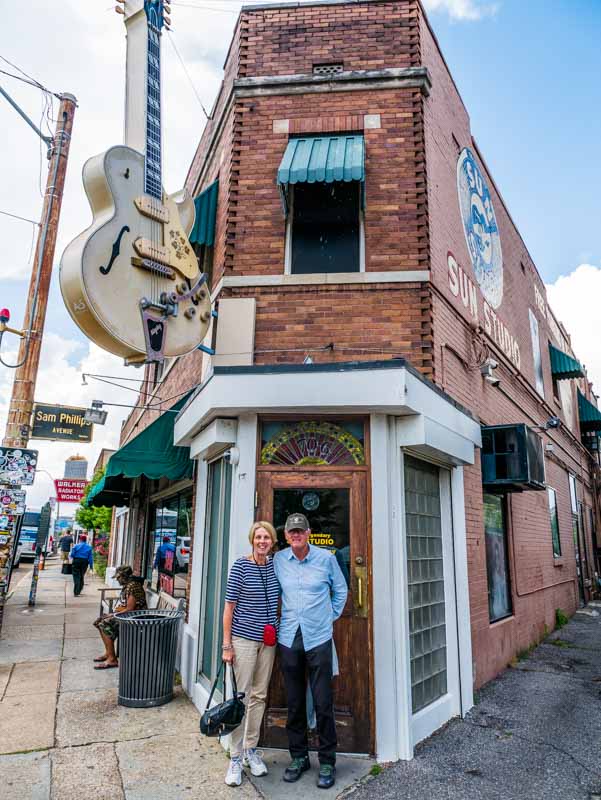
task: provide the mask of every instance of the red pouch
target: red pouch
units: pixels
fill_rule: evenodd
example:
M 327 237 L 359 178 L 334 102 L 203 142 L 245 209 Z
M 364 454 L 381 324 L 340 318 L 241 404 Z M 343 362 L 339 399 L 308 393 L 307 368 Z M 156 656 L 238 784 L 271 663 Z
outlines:
M 269 624 L 265 624 L 263 632 L 263 641 L 264 645 L 269 646 L 275 646 L 277 642 L 277 632 L 275 626 Z

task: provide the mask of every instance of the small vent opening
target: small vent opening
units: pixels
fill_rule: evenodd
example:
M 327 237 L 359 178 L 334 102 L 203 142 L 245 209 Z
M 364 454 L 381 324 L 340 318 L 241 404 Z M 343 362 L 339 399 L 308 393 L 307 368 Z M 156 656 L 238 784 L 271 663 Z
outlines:
M 323 64 L 313 65 L 313 75 L 328 76 L 339 74 L 343 72 L 343 63 L 331 63 L 329 64 Z

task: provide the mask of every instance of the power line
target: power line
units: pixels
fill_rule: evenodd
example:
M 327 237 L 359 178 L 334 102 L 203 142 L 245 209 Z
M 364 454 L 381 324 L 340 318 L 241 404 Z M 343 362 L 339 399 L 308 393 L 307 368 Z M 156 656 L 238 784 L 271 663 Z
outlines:
M 40 223 L 39 222 L 25 217 L 2 210 L 0 210 L 0 214 L 19 220 L 30 223 L 39 227 Z
M 19 72 L 24 76 L 23 78 L 7 72 L 0 70 L 5 74 L 15 79 L 20 80 L 33 86 L 38 88 L 44 92 L 54 96 L 60 100 L 61 95 L 50 90 L 37 80 L 3 56 L 0 54 L 0 59 Z M 27 80 L 24 80 L 25 77 Z
M 185 74 L 195 95 L 207 120 L 211 119 L 194 84 L 183 59 L 175 43 L 172 33 L 168 30 L 168 38 L 181 64 Z

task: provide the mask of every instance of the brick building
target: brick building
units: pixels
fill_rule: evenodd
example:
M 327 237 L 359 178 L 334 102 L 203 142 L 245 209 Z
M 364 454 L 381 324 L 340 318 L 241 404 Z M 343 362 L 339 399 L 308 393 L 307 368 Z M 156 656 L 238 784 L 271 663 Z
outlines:
M 171 591 L 188 596 L 181 662 L 184 686 L 200 709 L 218 664 L 221 610 L 228 565 L 248 549 L 246 533 L 255 518 L 272 520 L 281 534 L 286 513 L 304 511 L 312 523 L 314 543 L 338 550 L 346 563 L 350 591 L 348 605 L 335 631 L 341 672 L 335 688 L 341 750 L 374 753 L 382 760 L 411 757 L 415 743 L 473 704 L 473 692 L 555 624 L 556 608 L 571 613 L 590 596 L 596 564 L 598 436 L 601 414 L 568 335 L 547 304 L 544 285 L 471 134 L 470 119 L 418 0 L 317 0 L 314 4 L 250 6 L 241 11 L 225 63 L 223 83 L 189 171 L 188 188 L 196 198 L 197 221 L 191 237 L 209 279 L 217 316 L 201 352 L 165 365 L 160 375 L 148 367 L 145 399 L 129 418 L 96 499 L 125 507 L 116 515 L 112 562 L 129 561 L 150 577 L 156 541 L 166 531 L 193 541 L 188 571 L 177 574 Z M 285 699 L 276 673 L 265 720 L 264 743 L 282 746 Z

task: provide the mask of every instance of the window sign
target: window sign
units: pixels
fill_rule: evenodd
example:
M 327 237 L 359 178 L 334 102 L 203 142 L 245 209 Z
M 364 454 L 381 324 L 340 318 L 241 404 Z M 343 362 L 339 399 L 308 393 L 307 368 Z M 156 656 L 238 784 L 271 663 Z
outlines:
M 501 495 L 484 494 L 483 501 L 488 587 L 489 618 L 492 623 L 511 615 L 512 611 L 508 557 L 507 535 L 505 517 L 504 499 Z
M 263 427 L 263 441 L 260 461 L 262 465 L 298 466 L 361 465 L 365 463 L 365 455 L 363 445 L 363 422 L 355 422 L 340 424 L 327 421 L 303 421 L 290 423 L 265 423 Z
M 531 309 L 529 309 L 529 315 L 534 365 L 535 381 L 536 389 L 540 396 L 544 398 L 544 385 L 541 353 L 540 346 L 539 330 L 538 321 Z
M 550 516 L 551 529 L 552 537 L 553 555 L 556 559 L 561 556 L 561 546 L 557 506 L 557 499 L 555 490 L 548 486 L 547 490 Z

